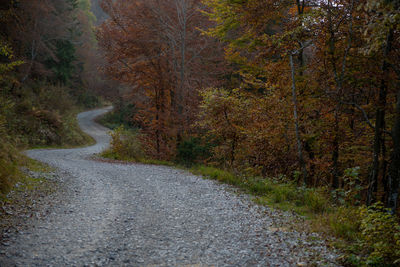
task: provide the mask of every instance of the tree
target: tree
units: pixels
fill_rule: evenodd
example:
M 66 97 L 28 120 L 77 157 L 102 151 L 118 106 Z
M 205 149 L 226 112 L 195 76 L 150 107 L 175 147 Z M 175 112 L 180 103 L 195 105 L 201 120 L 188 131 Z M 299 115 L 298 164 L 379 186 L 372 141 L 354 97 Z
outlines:
M 159 158 L 167 158 L 174 154 L 177 143 L 181 140 L 192 124 L 198 100 L 197 89 L 214 78 L 213 70 L 217 67 L 212 67 L 206 70 L 201 67 L 216 52 L 208 53 L 212 48 L 206 37 L 202 37 L 198 27 L 207 25 L 199 10 L 201 2 L 174 0 L 161 2 L 156 0 L 150 1 L 135 0 L 130 2 L 122 1 L 103 1 L 103 8 L 110 17 L 100 28 L 98 35 L 101 47 L 105 50 L 108 65 L 105 70 L 109 75 L 132 86 L 132 100 L 139 111 L 136 120 L 148 137 L 147 141 L 150 154 L 155 155 Z

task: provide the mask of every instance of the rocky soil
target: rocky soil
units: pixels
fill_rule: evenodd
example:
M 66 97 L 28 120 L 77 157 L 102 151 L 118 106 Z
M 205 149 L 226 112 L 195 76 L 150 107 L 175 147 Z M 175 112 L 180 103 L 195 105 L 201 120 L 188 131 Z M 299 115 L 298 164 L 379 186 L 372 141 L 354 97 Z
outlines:
M 295 219 L 291 214 L 255 205 L 248 196 L 240 194 L 230 187 L 170 167 L 149 165 L 112 163 L 92 160 L 92 156 L 108 146 L 109 140 L 107 129 L 93 122 L 94 118 L 107 111 L 107 108 L 83 113 L 77 117 L 81 128 L 96 139 L 97 144 L 86 148 L 55 150 L 33 150 L 27 152 L 29 156 L 48 164 L 56 169 L 44 179 L 56 185 L 57 191 L 32 198 L 33 203 L 40 198 L 40 203 L 34 205 L 36 211 L 27 214 L 19 221 L 20 226 L 4 231 L 0 246 L 0 266 L 194 266 L 306 266 L 316 265 L 337 266 L 337 254 L 326 245 L 317 235 L 298 231 L 292 227 Z M 3 210 L 13 213 L 11 206 L 6 206 Z

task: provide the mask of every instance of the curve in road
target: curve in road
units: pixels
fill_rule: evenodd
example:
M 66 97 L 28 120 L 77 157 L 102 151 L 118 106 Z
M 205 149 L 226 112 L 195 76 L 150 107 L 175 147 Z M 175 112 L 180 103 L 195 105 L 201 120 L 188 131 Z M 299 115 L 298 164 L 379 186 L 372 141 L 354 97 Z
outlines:
M 47 217 L 29 222 L 33 225 L 28 233 L 17 235 L 7 247 L 1 247 L 0 263 L 18 266 L 292 266 L 314 262 L 335 266 L 336 254 L 328 249 L 324 243 L 315 238 L 311 240 L 308 234 L 298 232 L 285 227 L 291 220 L 291 215 L 254 205 L 247 196 L 236 193 L 232 188 L 170 167 L 138 164 L 124 164 L 100 162 L 90 159 L 93 154 L 101 152 L 109 143 L 108 130 L 94 122 L 94 118 L 108 111 L 108 108 L 79 113 L 78 120 L 81 128 L 96 139 L 97 144 L 86 148 L 46 150 L 32 150 L 27 152 L 28 156 L 46 163 L 56 168 L 66 177 L 64 182 L 68 193 L 55 203 Z

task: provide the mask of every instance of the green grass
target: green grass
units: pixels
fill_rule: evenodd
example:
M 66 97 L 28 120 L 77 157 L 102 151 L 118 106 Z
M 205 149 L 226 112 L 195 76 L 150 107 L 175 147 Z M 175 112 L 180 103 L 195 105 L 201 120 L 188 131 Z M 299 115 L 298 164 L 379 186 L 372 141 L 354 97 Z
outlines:
M 199 174 L 211 179 L 217 180 L 217 181 L 225 183 L 242 187 L 244 184 L 242 180 L 238 177 L 231 173 L 217 168 L 204 166 L 196 166 L 189 169 L 192 173 L 197 174 Z
M 101 154 L 102 157 L 117 160 L 149 164 L 172 166 L 192 172 L 193 174 L 200 175 L 207 179 L 215 180 L 221 183 L 228 184 L 237 187 L 243 192 L 253 196 L 253 201 L 260 205 L 264 205 L 281 210 L 297 213 L 299 221 L 295 226 L 300 231 L 320 232 L 328 240 L 332 240 L 330 244 L 338 248 L 347 253 L 346 264 L 354 264 L 358 261 L 362 262 L 363 257 L 359 256 L 360 252 L 361 224 L 360 211 L 359 207 L 355 207 L 350 204 L 346 206 L 341 206 L 334 202 L 328 188 L 312 188 L 300 187 L 296 184 L 291 182 L 282 182 L 282 179 L 256 177 L 250 174 L 248 175 L 237 174 L 231 171 L 211 166 L 200 165 L 196 165 L 189 168 L 173 162 L 163 161 L 145 158 L 139 142 L 136 135 L 122 128 L 117 128 L 112 135 L 113 140 L 112 147 Z M 331 238 L 336 236 L 336 240 Z
M 136 158 L 126 156 L 122 156 L 114 152 L 110 149 L 108 149 L 104 151 L 98 156 L 108 159 L 114 160 L 131 162 L 138 163 L 153 165 L 173 166 L 178 166 L 174 163 L 169 161 L 165 161 L 154 159 L 150 159 L 142 157 L 134 157 Z
M 37 172 L 42 172 L 47 173 L 55 170 L 53 168 L 46 164 L 36 160 L 30 158 L 26 156 L 23 156 L 23 161 L 22 165 L 32 171 Z
M 132 158 L 121 156 L 110 149 L 103 152 L 100 156 L 114 160 L 118 160 L 149 164 L 172 166 L 189 171 L 196 175 L 201 175 L 205 178 L 214 180 L 240 188 L 244 192 L 254 196 L 253 200 L 260 205 L 264 205 L 286 211 L 292 211 L 308 219 L 309 223 L 310 229 L 321 232 L 341 238 L 347 241 L 355 241 L 357 237 L 357 233 L 359 226 L 356 220 L 352 220 L 356 215 L 357 208 L 351 207 L 346 208 L 342 207 L 336 207 L 330 200 L 329 194 L 327 188 L 309 188 L 299 187 L 295 184 L 291 183 L 284 183 L 270 178 L 252 177 L 248 177 L 237 175 L 229 171 L 210 166 L 199 165 L 188 168 L 172 162 L 141 158 Z
M 272 179 L 267 178 L 247 177 L 236 175 L 231 172 L 213 167 L 203 166 L 196 166 L 189 169 L 192 173 L 202 175 L 205 177 L 224 183 L 236 186 L 242 189 L 246 192 L 255 196 L 254 201 L 263 205 L 267 205 L 285 210 L 291 210 L 308 217 L 312 217 L 312 215 L 324 213 L 330 206 L 327 193 L 322 189 L 313 189 L 298 187 L 291 183 L 280 183 Z
M 16 168 L 13 177 L 12 184 L 4 191 L 0 193 L 0 201 L 8 201 L 7 194 L 11 191 L 16 191 L 18 192 L 35 190 L 40 187 L 44 188 L 42 185 L 45 181 L 41 178 L 34 178 L 27 175 L 18 168 L 17 167 L 23 167 L 35 172 L 48 173 L 55 170 L 48 165 L 43 163 L 32 159 L 27 157 L 28 156 L 21 155 L 18 161 L 15 165 Z
M 172 166 L 189 171 L 197 175 L 239 188 L 242 192 L 247 193 L 253 196 L 253 201 L 260 205 L 264 205 L 281 210 L 293 212 L 301 216 L 299 222 L 293 226 L 300 231 L 317 232 L 327 239 L 330 245 L 342 251 L 346 255 L 341 260 L 344 265 L 349 266 L 366 266 L 368 255 L 371 246 L 367 244 L 363 241 L 361 225 L 363 218 L 360 212 L 360 207 L 349 205 L 338 205 L 333 202 L 327 188 L 311 188 L 299 187 L 293 183 L 283 183 L 281 180 L 269 178 L 255 177 L 238 175 L 230 171 L 210 166 L 199 165 L 189 168 L 166 161 L 162 161 L 139 158 L 131 158 L 121 157 L 110 150 L 106 150 L 101 156 L 108 158 L 119 160 L 125 160 L 141 163 Z
M 22 154 L 19 150 L 32 149 L 43 149 L 66 148 L 74 148 L 92 145 L 95 144 L 95 140 L 90 136 L 83 132 L 79 127 L 76 117 L 81 110 L 74 108 L 70 113 L 64 116 L 60 128 L 58 135 L 60 137 L 59 142 L 48 144 L 43 143 L 40 138 L 30 137 L 33 140 L 39 140 L 39 142 L 35 144 L 29 143 L 28 139 L 25 140 L 24 145 L 22 145 L 18 148 L 16 143 L 11 141 L 11 135 L 2 140 L 0 155 L 0 190 L 1 198 L 4 198 L 10 190 L 13 190 L 16 183 L 20 183 L 24 175 L 19 169 L 19 167 L 25 167 L 34 171 L 39 171 L 46 172 L 48 167 L 30 159 Z

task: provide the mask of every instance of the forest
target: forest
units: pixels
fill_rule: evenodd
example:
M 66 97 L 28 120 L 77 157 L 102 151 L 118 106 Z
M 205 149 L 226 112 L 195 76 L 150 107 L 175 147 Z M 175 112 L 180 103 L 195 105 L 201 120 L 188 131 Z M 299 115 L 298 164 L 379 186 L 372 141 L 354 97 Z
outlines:
M 102 103 L 100 95 L 107 96 L 106 89 L 115 86 L 97 71 L 97 66 L 102 63 L 93 29 L 95 21 L 95 17 L 91 10 L 90 0 L 40 0 L 36 1 L 27 0 L 15 1 L 1 0 L 0 5 L 0 190 L 2 194 L 7 193 L 21 174 L 18 167 L 25 164 L 26 160 L 19 152 L 23 149 L 35 147 L 62 146 L 75 146 L 85 144 L 92 141 L 89 137 L 81 132 L 77 126 L 75 117 L 78 110 L 92 108 Z
M 147 163 L 174 165 L 241 188 L 255 196 L 257 202 L 293 210 L 310 218 L 312 229 L 340 239 L 336 246 L 348 254 L 344 262 L 350 266 L 394 266 L 400 262 L 399 190 L 400 186 L 400 0 L 105 0 L 100 1 L 78 0 L 2 0 L 0 7 L 0 183 L 3 193 L 10 189 L 17 178 L 20 161 L 17 151 L 28 147 L 59 145 L 82 145 L 88 138 L 73 126 L 74 111 L 100 106 L 105 98 L 113 102 L 114 110 L 98 120 L 113 129 L 111 148 L 103 153 L 103 157 Z M 93 10 L 101 13 L 96 21 Z
M 107 155 L 115 158 L 139 160 L 145 158 L 176 162 L 188 166 L 204 164 L 225 170 L 237 176 L 239 180 L 225 179 L 228 183 L 250 185 L 250 177 L 265 177 L 294 186 L 297 195 L 299 188 L 323 190 L 334 206 L 370 206 L 371 217 L 361 219 L 386 221 L 385 213 L 398 214 L 400 170 L 400 130 L 399 1 L 350 0 L 338 1 L 299 0 L 294 1 L 250 0 L 152 0 L 118 1 L 105 0 L 101 5 L 110 18 L 97 30 L 97 38 L 107 61 L 104 71 L 111 77 L 129 86 L 130 90 L 125 96 L 136 111 L 128 117 L 136 131 L 119 128 L 114 132 L 112 149 Z M 367 229 L 363 230 L 370 245 L 376 242 L 379 234 L 389 237 L 371 255 L 391 261 L 399 255 L 399 226 L 393 216 L 392 224 L 386 224 L 387 230 Z

